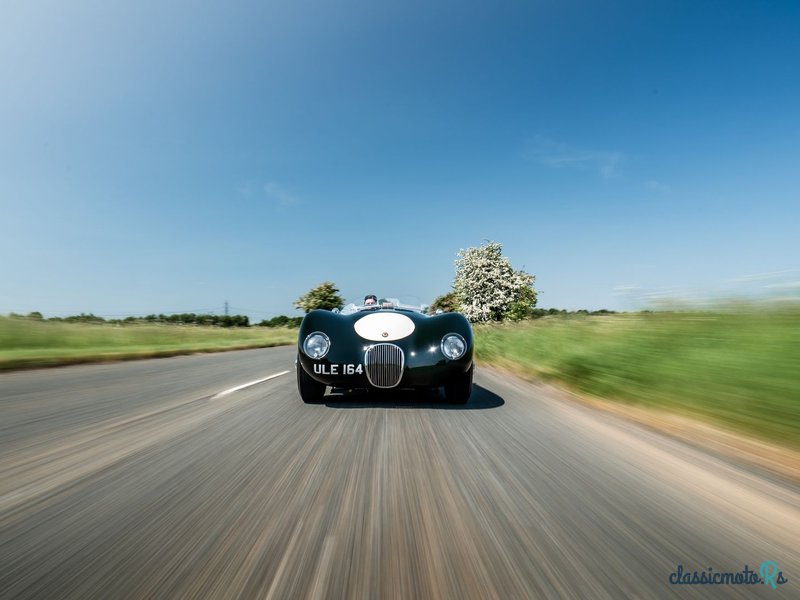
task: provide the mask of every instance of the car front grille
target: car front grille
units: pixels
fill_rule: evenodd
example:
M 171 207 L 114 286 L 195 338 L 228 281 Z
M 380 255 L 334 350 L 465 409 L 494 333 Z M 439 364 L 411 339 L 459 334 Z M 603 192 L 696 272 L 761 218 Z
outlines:
M 398 385 L 403 374 L 404 356 L 402 349 L 393 344 L 381 343 L 369 347 L 365 354 L 365 360 L 366 374 L 369 381 L 374 387 L 383 388 L 390 388 Z

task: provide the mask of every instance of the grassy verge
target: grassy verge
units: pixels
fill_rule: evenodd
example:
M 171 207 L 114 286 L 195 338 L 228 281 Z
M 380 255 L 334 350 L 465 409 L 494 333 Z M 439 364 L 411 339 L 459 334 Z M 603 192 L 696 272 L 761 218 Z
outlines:
M 297 334 L 297 329 L 275 328 L 226 328 L 195 326 L 140 324 L 124 325 L 45 322 L 25 319 L 0 317 L 0 370 L 114 360 L 152 357 L 272 346 L 295 343 Z
M 792 307 L 768 312 L 744 311 L 633 314 L 597 317 L 545 318 L 522 324 L 476 327 L 476 350 L 479 361 L 510 369 L 524 375 L 559 380 L 580 391 L 625 403 L 654 407 L 699 418 L 796 449 L 800 447 L 800 308 Z

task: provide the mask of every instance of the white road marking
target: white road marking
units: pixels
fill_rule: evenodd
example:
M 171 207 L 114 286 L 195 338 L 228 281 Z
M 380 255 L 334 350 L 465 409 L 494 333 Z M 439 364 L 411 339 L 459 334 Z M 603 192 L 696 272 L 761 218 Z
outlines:
M 228 395 L 232 393 L 251 386 L 273 379 L 291 372 L 287 370 L 269 376 L 264 378 L 253 381 L 234 387 L 228 389 L 218 393 L 212 397 L 212 400 Z

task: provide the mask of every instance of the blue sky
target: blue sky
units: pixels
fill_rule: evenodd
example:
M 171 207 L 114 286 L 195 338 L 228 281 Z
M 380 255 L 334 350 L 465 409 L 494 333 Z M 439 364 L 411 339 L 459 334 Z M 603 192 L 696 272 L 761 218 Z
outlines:
M 219 310 L 225 302 L 256 319 L 280 313 L 295 314 L 290 302 L 319 282 L 332 279 L 349 300 L 370 292 L 428 300 L 450 289 L 456 251 L 489 239 L 499 241 L 514 265 L 536 275 L 541 307 L 635 309 L 660 296 L 796 295 L 800 278 L 800 5 L 796 2 L 366 2 L 4 2 L 0 18 L 0 312 L 39 310 L 49 315 L 92 311 L 106 316 L 161 312 Z

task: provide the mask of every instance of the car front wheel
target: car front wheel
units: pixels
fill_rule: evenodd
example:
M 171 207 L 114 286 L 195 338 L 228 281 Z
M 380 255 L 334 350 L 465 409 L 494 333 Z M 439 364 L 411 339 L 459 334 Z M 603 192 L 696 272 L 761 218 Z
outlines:
M 453 378 L 449 383 L 444 386 L 445 397 L 448 402 L 455 404 L 466 404 L 470 397 L 472 390 L 472 384 L 474 365 L 467 371 Z
M 326 389 L 326 385 L 315 380 L 305 372 L 298 358 L 296 365 L 297 385 L 300 396 L 305 403 L 318 403 L 322 401 Z

